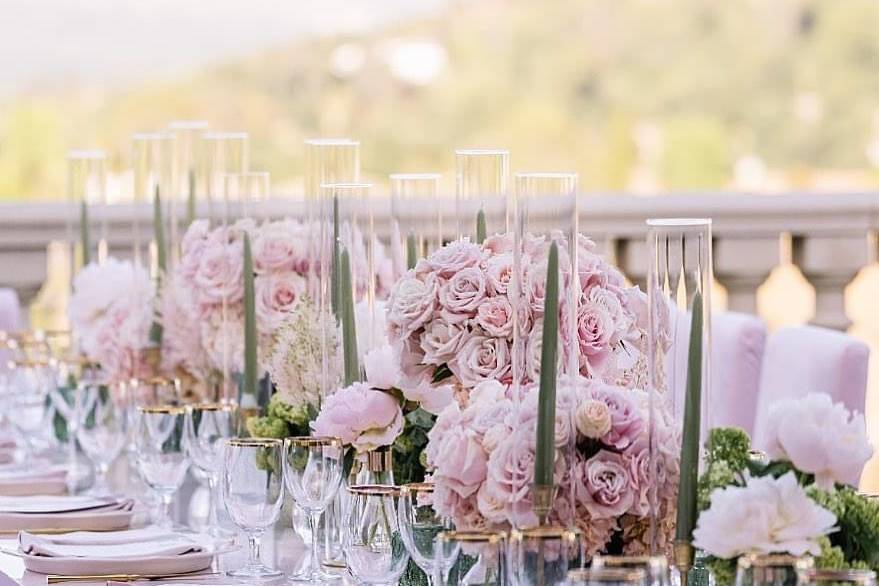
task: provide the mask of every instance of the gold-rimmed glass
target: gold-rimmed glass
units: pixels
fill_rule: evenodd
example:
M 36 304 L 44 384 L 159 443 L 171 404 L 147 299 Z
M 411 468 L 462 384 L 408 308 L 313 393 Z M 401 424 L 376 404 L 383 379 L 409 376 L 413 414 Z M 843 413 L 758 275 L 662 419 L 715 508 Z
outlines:
M 23 359 L 9 361 L 8 365 L 10 373 L 9 384 L 10 392 L 9 411 L 15 415 L 10 417 L 11 422 L 23 441 L 26 458 L 34 454 L 49 424 L 48 417 L 47 398 L 55 383 L 50 362 L 44 359 Z
M 597 555 L 592 558 L 592 568 L 643 569 L 646 575 L 647 586 L 670 586 L 671 582 L 667 557 L 661 555 L 651 556 L 611 556 Z
M 260 559 L 260 540 L 263 534 L 275 524 L 279 517 L 283 503 L 284 484 L 283 475 L 283 441 L 275 439 L 249 438 L 234 438 L 225 440 L 223 472 L 223 494 L 226 509 L 235 524 L 247 534 L 249 545 L 249 560 L 243 567 L 228 572 L 229 576 L 258 580 L 280 577 L 283 573 L 265 565 Z
M 572 570 L 568 574 L 568 580 L 567 584 L 570 586 L 646 586 L 647 577 L 643 569 L 605 568 L 591 568 L 585 569 Z
M 812 557 L 808 556 L 799 557 L 786 554 L 761 554 L 755 553 L 741 556 L 738 561 L 735 582 L 736 586 L 796 586 L 798 579 L 798 573 L 814 570 L 814 562 Z
M 432 506 L 432 501 L 434 490 L 434 484 L 427 482 L 404 484 L 400 489 L 401 496 L 398 508 L 398 513 L 401 537 L 412 559 L 426 575 L 431 586 L 435 583 L 435 575 L 437 571 L 435 567 L 436 558 L 435 543 L 439 532 L 453 530 L 451 521 L 439 515 Z
M 226 440 L 236 436 L 238 427 L 238 409 L 236 404 L 208 403 L 200 403 L 186 406 L 185 435 L 187 452 L 194 467 L 202 473 L 208 482 L 209 496 L 207 527 L 208 533 L 215 537 L 229 537 L 229 532 L 221 529 L 217 513 L 218 491 L 223 462 L 223 450 Z
M 799 571 L 797 582 L 798 586 L 876 586 L 876 572 L 864 569 L 832 570 L 817 570 L 813 568 Z
M 84 381 L 77 390 L 78 416 L 79 420 L 76 427 L 76 438 L 83 451 L 94 465 L 96 472 L 92 493 L 98 495 L 112 494 L 112 490 L 106 478 L 110 467 L 125 447 L 128 431 L 127 396 L 120 384 L 103 384 L 99 382 Z
M 162 503 L 156 524 L 168 528 L 174 527 L 169 512 L 174 495 L 184 481 L 190 462 L 185 449 L 185 409 L 177 406 L 158 405 L 160 406 L 139 407 L 135 436 L 136 459 L 139 472 L 146 483 L 156 494 Z
M 341 440 L 335 437 L 322 437 L 298 436 L 285 438 L 283 465 L 285 482 L 294 499 L 297 506 L 308 515 L 311 540 L 310 562 L 309 567 L 296 577 L 305 583 L 318 584 L 335 578 L 321 569 L 319 553 L 319 519 L 337 494 L 342 478 L 344 452 Z
M 369 585 L 382 585 L 397 584 L 405 569 L 409 559 L 409 554 L 406 547 L 400 538 L 400 528 L 396 510 L 400 492 L 398 487 L 386 485 L 356 485 L 348 488 L 349 501 L 344 521 L 344 552 L 349 571 L 358 583 Z
M 565 584 L 568 572 L 580 566 L 581 537 L 579 532 L 563 527 L 549 525 L 510 531 L 509 562 L 509 570 L 512 581 L 521 586 L 548 586 Z
M 472 531 L 449 531 L 440 533 L 437 537 L 435 571 L 436 584 L 443 586 L 465 586 L 486 585 L 503 586 L 508 585 L 507 534 L 503 532 L 470 530 Z

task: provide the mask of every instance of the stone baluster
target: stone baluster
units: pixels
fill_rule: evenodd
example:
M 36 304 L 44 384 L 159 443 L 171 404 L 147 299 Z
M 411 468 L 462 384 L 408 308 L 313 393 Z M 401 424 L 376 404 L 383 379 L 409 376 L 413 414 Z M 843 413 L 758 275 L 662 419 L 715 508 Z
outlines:
M 757 289 L 768 277 L 774 267 L 778 264 L 779 248 L 779 240 L 777 235 L 749 238 L 718 237 L 713 240 L 714 273 L 717 280 L 726 288 L 728 295 L 728 309 L 732 311 L 757 314 Z
M 793 237 L 793 260 L 810 284 L 815 288 L 816 298 L 816 310 L 810 324 L 845 331 L 852 324 L 845 311 L 845 288 L 869 261 L 869 254 L 866 234 L 855 235 L 823 236 L 812 237 L 807 235 Z

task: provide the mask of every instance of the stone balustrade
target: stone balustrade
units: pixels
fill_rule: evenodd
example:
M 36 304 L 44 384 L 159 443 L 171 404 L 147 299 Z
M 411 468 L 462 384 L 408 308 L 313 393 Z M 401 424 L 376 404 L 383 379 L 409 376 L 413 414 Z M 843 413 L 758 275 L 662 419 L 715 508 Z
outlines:
M 717 280 L 726 288 L 730 310 L 755 313 L 758 288 L 780 262 L 794 262 L 815 290 L 815 313 L 812 323 L 843 330 L 851 324 L 845 308 L 845 288 L 861 270 L 876 259 L 876 232 L 879 227 L 879 193 L 753 195 L 732 193 L 673 195 L 650 198 L 610 194 L 583 194 L 580 199 L 579 226 L 636 283 L 644 284 L 646 273 L 645 219 L 653 217 L 711 217 L 714 223 L 714 269 Z M 47 243 L 65 239 L 68 217 L 76 217 L 79 211 L 63 203 L 25 203 L 0 205 L 0 286 L 14 286 L 25 306 L 35 297 L 46 277 Z M 127 204 L 92 210 L 94 222 L 106 221 L 111 255 L 126 256 L 132 247 L 134 219 L 138 219 L 144 239 L 151 234 L 151 206 Z M 263 204 L 258 213 L 266 216 L 301 215 L 304 202 L 289 198 L 277 198 Z M 439 198 L 414 214 L 424 214 L 425 226 L 431 228 L 438 209 L 443 209 L 446 218 L 452 217 L 454 198 Z M 384 237 L 390 233 L 390 205 L 386 198 L 375 198 L 375 226 Z M 452 221 L 445 224 L 452 231 Z

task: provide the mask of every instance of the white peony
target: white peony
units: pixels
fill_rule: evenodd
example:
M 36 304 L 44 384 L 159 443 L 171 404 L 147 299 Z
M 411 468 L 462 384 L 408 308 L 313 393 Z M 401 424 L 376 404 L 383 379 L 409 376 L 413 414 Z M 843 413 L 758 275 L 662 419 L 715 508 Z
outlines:
M 813 501 L 799 484 L 793 472 L 789 472 L 777 479 L 771 476 L 749 479 L 745 487 L 733 486 L 714 490 L 710 498 L 710 507 L 700 515 L 694 534 L 694 545 L 715 557 L 729 559 L 748 553 L 786 553 L 797 556 L 820 553 L 818 538 L 835 531 L 836 516 Z
M 767 423 L 768 437 L 766 451 L 770 458 L 789 461 L 800 471 L 814 474 L 816 483 L 820 488 L 831 489 L 835 482 L 857 486 L 863 467 L 872 455 L 873 451 L 866 434 L 863 415 L 850 413 L 842 403 L 833 403 L 829 395 L 821 393 L 811 393 L 804 398 L 779 400 L 770 408 Z
M 380 389 L 388 389 L 399 387 L 403 373 L 400 365 L 399 352 L 388 343 L 372 349 L 364 356 L 363 363 L 367 381 L 372 387 Z

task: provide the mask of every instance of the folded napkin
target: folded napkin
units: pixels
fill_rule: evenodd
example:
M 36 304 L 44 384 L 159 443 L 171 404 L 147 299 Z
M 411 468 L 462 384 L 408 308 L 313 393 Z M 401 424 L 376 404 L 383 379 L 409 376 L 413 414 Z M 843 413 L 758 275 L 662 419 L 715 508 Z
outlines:
M 0 532 L 35 531 L 75 531 L 80 530 L 107 531 L 125 529 L 130 525 L 135 503 L 133 499 L 98 498 L 83 496 L 23 496 L 21 497 L 0 497 Z
M 67 472 L 63 466 L 22 462 L 18 463 L 11 463 L 0 466 L 0 496 L 45 495 L 59 495 L 67 492 Z
M 187 536 L 152 527 L 132 530 L 103 532 L 74 532 L 61 535 L 44 536 L 23 532 L 19 533 L 19 548 L 27 569 L 35 572 L 68 575 L 142 574 L 172 574 L 196 572 L 209 567 L 215 554 L 211 545 L 202 545 Z

